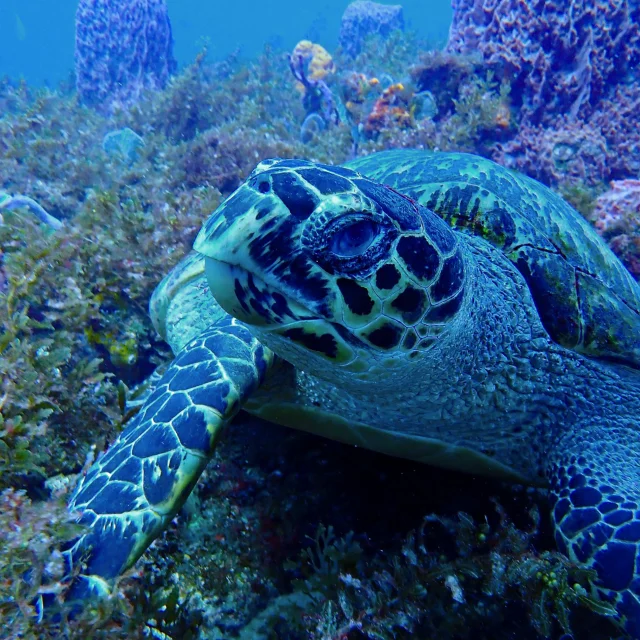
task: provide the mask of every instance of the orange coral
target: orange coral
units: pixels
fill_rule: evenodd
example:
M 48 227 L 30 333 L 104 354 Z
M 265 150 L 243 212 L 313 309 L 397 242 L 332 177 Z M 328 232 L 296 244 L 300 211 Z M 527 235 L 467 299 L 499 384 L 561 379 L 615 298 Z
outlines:
M 376 101 L 373 108 L 364 125 L 364 130 L 367 135 L 372 137 L 380 133 L 380 131 L 391 126 L 396 126 L 400 128 L 409 128 L 413 126 L 414 122 L 412 113 L 411 102 L 412 93 L 406 89 L 402 83 L 397 83 L 388 87 Z
M 498 127 L 504 129 L 508 129 L 511 124 L 511 111 L 507 104 L 503 103 L 499 105 L 495 118 L 495 122 Z

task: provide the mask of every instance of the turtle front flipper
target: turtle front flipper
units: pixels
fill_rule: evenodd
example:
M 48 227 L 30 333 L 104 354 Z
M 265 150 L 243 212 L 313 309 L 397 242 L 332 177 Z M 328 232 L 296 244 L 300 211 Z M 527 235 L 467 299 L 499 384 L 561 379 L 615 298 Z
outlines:
M 597 579 L 594 584 L 598 597 L 614 605 L 626 632 L 634 639 L 640 639 L 640 433 L 634 425 L 610 424 L 596 428 L 592 425 L 574 428 L 557 446 L 549 468 L 549 477 L 555 504 L 552 511 L 556 541 L 560 549 L 573 560 L 596 571 Z
M 69 508 L 82 512 L 81 522 L 90 527 L 90 531 L 77 540 L 65 553 L 70 567 L 81 574 L 71 589 L 70 599 L 81 599 L 95 593 L 103 593 L 109 589 L 109 581 L 133 565 L 151 543 L 163 530 L 191 492 L 211 456 L 223 428 L 262 381 L 273 360 L 273 354 L 260 344 L 241 323 L 227 316 L 186 345 L 170 366 L 140 411 L 109 449 L 105 455 L 96 461 L 82 480 L 70 501 Z

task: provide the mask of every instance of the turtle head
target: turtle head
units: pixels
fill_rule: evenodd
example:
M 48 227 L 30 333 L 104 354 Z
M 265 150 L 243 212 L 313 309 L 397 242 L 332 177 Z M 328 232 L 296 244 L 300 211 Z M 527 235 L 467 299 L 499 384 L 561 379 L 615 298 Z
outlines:
M 280 356 L 314 375 L 336 381 L 336 367 L 345 373 L 344 380 L 369 382 L 380 379 L 379 371 L 416 372 L 413 364 L 431 352 L 457 316 L 464 298 L 464 262 L 455 234 L 437 215 L 396 191 L 372 181 L 351 170 L 299 160 L 268 160 L 261 162 L 245 182 L 206 221 L 193 248 L 205 256 L 207 279 L 213 296 L 226 311 L 253 328 L 261 340 Z

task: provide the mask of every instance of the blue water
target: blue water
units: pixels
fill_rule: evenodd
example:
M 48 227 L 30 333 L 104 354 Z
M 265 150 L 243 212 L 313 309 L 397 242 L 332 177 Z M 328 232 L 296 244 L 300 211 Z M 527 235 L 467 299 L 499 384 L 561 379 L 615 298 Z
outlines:
M 337 44 L 341 15 L 348 4 L 348 0 L 327 0 L 314 3 L 304 3 L 299 0 L 242 0 L 235 2 L 208 0 L 167 0 L 175 41 L 175 54 L 180 65 L 188 64 L 206 43 L 212 59 L 222 58 L 239 48 L 244 57 L 254 56 L 267 42 L 289 50 L 302 38 L 310 38 L 331 50 Z M 16 78 L 24 77 L 29 83 L 55 85 L 66 78 L 73 69 L 74 19 L 77 2 L 72 0 L 0 0 L 0 74 Z M 403 5 L 407 26 L 431 42 L 444 44 L 451 18 L 450 0 L 404 0 Z

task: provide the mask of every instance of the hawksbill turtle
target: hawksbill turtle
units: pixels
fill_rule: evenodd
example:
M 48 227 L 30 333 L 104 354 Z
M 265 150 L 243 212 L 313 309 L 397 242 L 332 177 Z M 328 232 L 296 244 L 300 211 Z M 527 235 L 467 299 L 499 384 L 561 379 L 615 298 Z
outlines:
M 640 638 L 640 287 L 579 214 L 546 187 L 478 156 L 396 149 L 334 167 L 298 159 L 265 159 L 203 225 L 191 253 L 158 286 L 149 305 L 154 325 L 177 355 L 131 423 L 81 480 L 69 504 L 90 528 L 65 554 L 80 574 L 73 591 L 80 597 L 109 589 L 109 581 L 132 565 L 175 514 L 196 483 L 226 425 L 241 407 L 267 420 L 389 454 L 441 466 L 549 487 L 557 546 L 571 558 L 597 570 L 596 594 L 614 604 L 628 633 Z

